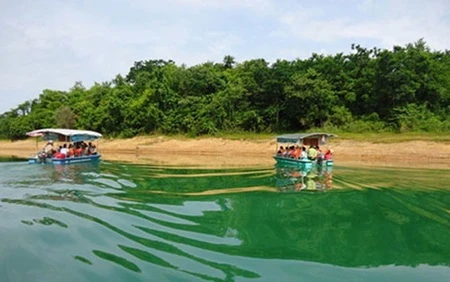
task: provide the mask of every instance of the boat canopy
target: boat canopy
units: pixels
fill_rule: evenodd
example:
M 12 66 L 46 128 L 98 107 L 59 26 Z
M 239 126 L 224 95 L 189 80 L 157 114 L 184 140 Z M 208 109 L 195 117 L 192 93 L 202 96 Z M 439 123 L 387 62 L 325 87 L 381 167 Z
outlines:
M 85 130 L 65 129 L 58 129 L 48 128 L 46 129 L 41 129 L 32 131 L 27 133 L 28 136 L 33 137 L 37 137 L 41 136 L 43 140 L 56 140 L 70 142 L 78 142 L 95 140 L 103 136 L 99 133 L 94 131 Z
M 322 143 L 326 143 L 326 142 L 328 138 L 337 137 L 337 135 L 329 133 L 292 133 L 294 134 L 289 134 L 281 135 L 276 137 L 277 141 L 277 143 L 285 143 L 300 144 L 305 143 L 302 141 L 309 139 L 317 139 Z

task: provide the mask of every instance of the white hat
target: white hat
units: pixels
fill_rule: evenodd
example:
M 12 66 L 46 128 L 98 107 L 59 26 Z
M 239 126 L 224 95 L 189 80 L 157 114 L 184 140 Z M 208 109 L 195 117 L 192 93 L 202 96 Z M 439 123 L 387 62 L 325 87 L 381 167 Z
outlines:
M 53 140 L 49 140 L 48 142 L 52 144 L 53 142 Z

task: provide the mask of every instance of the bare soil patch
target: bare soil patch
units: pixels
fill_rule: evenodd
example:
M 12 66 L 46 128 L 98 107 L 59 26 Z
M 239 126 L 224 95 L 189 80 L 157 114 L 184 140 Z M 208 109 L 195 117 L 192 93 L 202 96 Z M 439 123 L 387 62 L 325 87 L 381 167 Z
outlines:
M 271 139 L 251 140 L 231 140 L 220 138 L 176 139 L 160 136 L 162 137 L 137 137 L 129 139 L 101 139 L 97 144 L 104 160 L 167 165 L 211 166 L 227 167 L 250 166 L 269 166 L 275 164 L 272 156 L 276 149 L 276 141 Z M 328 146 L 333 148 L 335 162 L 340 165 L 394 166 L 407 167 L 420 167 L 450 169 L 450 144 L 442 142 L 412 141 L 390 144 L 367 142 L 356 142 L 349 140 L 341 140 L 337 138 L 332 140 Z M 37 150 L 44 146 L 44 142 L 37 143 L 34 139 L 19 141 L 0 141 L 0 155 L 26 158 L 36 153 Z

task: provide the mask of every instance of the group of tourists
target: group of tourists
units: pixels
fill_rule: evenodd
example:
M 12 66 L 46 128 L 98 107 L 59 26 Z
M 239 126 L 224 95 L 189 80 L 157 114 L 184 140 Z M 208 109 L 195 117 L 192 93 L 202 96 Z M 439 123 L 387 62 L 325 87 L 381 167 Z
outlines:
M 71 143 L 68 145 L 65 143 L 57 149 L 54 148 L 54 144 L 53 140 L 49 140 L 45 146 L 42 152 L 47 157 L 61 158 L 72 157 L 77 157 L 87 155 L 93 155 L 97 154 L 97 150 L 95 145 L 90 142 L 86 144 L 84 141 L 77 142 Z
M 308 149 L 304 146 L 294 145 L 290 146 L 285 148 L 282 145 L 277 152 L 277 156 L 282 156 L 287 158 L 302 159 L 308 159 L 312 161 L 319 160 L 331 160 L 333 151 L 330 147 L 324 153 L 320 147 L 315 145 L 311 145 Z

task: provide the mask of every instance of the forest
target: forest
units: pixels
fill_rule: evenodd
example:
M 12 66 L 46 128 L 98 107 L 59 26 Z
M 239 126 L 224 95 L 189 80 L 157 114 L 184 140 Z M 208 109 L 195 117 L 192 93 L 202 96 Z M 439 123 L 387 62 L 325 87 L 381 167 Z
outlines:
M 149 60 L 135 62 L 126 76 L 118 75 L 110 81 L 96 83 L 90 88 L 85 88 L 81 82 L 75 82 L 73 87 L 67 91 L 44 89 L 35 100 L 27 101 L 0 115 L 0 138 L 14 140 L 26 138 L 25 133 L 34 129 L 54 127 L 95 130 L 106 136 L 126 138 L 145 134 L 182 134 L 190 136 L 211 135 L 227 132 L 249 132 L 272 133 L 317 130 L 355 132 L 441 132 L 450 130 L 450 51 L 432 51 L 423 39 L 403 46 L 394 46 L 391 50 L 375 48 L 369 49 L 353 43 L 348 54 L 323 55 L 313 53 L 308 59 L 282 60 L 270 63 L 263 59 L 254 59 L 238 63 L 233 56 L 226 55 L 221 63 L 207 62 L 194 66 L 178 65 L 170 60 Z

